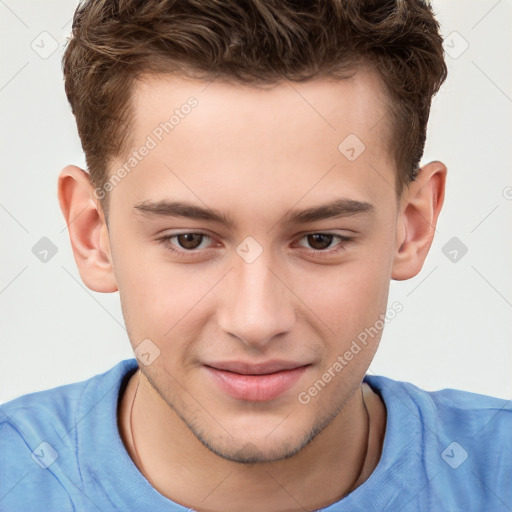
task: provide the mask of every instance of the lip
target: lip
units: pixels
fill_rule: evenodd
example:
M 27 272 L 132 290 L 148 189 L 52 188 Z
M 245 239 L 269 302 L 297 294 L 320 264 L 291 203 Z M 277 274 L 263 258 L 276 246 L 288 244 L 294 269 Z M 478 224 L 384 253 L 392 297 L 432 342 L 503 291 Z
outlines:
M 284 370 L 288 370 L 306 366 L 307 363 L 287 361 L 283 360 L 270 360 L 262 363 L 248 363 L 241 361 L 227 361 L 208 363 L 206 365 L 215 369 L 228 371 L 245 375 L 255 375 L 275 373 Z
M 241 362 L 222 362 L 209 364 L 204 367 L 220 389 L 233 398 L 241 400 L 260 402 L 275 399 L 293 386 L 301 377 L 310 365 L 292 362 L 280 361 L 271 361 L 259 364 L 253 364 Z

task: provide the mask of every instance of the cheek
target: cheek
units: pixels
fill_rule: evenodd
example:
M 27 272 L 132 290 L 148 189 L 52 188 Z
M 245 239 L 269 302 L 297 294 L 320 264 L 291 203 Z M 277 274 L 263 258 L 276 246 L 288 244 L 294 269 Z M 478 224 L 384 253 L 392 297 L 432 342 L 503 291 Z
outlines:
M 334 337 L 341 342 L 348 342 L 360 332 L 373 325 L 386 308 L 391 272 L 391 254 L 388 248 L 384 249 L 374 244 L 368 244 L 368 249 L 359 251 L 357 255 L 336 266 L 320 268 L 311 273 L 305 272 L 298 282 L 297 295 L 302 298 L 304 302 L 320 319 L 327 330 L 326 335 Z
M 173 333 L 187 325 L 194 316 L 194 312 L 201 300 L 215 284 L 216 280 L 211 276 L 199 271 L 192 265 L 178 265 L 167 260 L 163 249 L 150 246 L 143 248 L 138 244 L 129 244 L 127 237 L 113 252 L 114 266 L 118 284 L 123 315 L 133 344 L 137 344 L 140 339 L 148 338 L 153 339 L 160 347 L 164 347 L 173 337 Z
M 197 327 L 197 312 L 201 306 L 201 299 L 207 295 L 212 286 L 207 279 L 201 279 L 191 271 L 192 267 L 181 271 L 174 267 L 172 271 L 164 266 L 160 271 L 155 267 L 148 269 L 136 271 L 134 276 L 122 280 L 119 287 L 123 312 L 126 321 L 132 331 L 148 337 L 152 336 L 164 346 L 178 332 L 186 328 L 191 329 L 191 321 Z

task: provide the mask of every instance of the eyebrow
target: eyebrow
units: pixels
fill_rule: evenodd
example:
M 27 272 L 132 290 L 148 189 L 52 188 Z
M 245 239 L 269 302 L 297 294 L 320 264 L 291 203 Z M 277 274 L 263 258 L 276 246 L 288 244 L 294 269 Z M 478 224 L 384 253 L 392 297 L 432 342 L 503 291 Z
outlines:
M 133 206 L 138 211 L 152 216 L 175 217 L 180 217 L 192 219 L 203 220 L 220 223 L 230 228 L 234 228 L 235 224 L 234 219 L 229 215 L 215 209 L 206 208 L 190 203 L 178 201 L 169 201 L 164 200 L 156 202 L 144 201 Z M 313 207 L 303 210 L 298 210 L 294 209 L 285 214 L 281 222 L 284 224 L 304 224 L 326 219 L 347 217 L 362 214 L 374 213 L 374 207 L 371 203 L 349 199 L 341 198 L 326 204 Z

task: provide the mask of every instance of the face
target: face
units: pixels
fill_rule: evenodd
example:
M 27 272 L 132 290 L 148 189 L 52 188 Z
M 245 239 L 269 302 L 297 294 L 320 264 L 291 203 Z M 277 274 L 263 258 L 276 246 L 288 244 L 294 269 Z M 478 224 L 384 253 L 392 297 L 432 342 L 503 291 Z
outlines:
M 316 80 L 300 84 L 285 82 L 265 89 L 217 82 L 209 83 L 173 77 L 147 77 L 135 88 L 131 154 L 113 163 L 110 172 L 130 168 L 110 192 L 109 226 L 110 248 L 125 321 L 133 348 L 142 342 L 147 363 L 140 366 L 156 391 L 207 448 L 229 460 L 246 461 L 280 460 L 296 453 L 328 425 L 359 387 L 377 347 L 381 332 L 354 349 L 353 341 L 385 315 L 393 261 L 396 252 L 397 198 L 393 185 L 396 171 L 384 135 L 385 97 L 379 80 L 371 72 L 362 70 L 351 79 L 340 81 Z

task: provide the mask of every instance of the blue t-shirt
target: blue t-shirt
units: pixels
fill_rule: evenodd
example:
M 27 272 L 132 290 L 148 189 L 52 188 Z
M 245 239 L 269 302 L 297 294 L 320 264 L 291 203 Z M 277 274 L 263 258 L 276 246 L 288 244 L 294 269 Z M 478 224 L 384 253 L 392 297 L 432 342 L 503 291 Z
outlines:
M 117 425 L 117 409 L 120 393 L 137 367 L 136 359 L 129 359 L 119 363 L 110 370 L 85 381 L 23 396 L 0 406 L 0 512 L 132 511 L 189 512 L 187 508 L 167 499 L 151 486 L 132 461 L 122 442 Z M 387 410 L 387 423 L 381 459 L 369 479 L 340 501 L 322 509 L 326 512 L 358 511 L 427 512 L 510 512 L 512 508 L 512 403 L 505 400 L 463 391 L 447 389 L 434 392 L 426 392 L 411 384 L 379 376 L 366 375 L 365 380 L 382 398 Z

